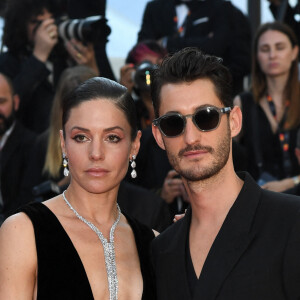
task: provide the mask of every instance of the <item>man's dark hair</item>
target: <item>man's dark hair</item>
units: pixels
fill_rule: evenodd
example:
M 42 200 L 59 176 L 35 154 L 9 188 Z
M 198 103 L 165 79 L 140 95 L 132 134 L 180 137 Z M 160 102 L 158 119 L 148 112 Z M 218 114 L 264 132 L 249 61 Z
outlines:
M 7 46 L 10 52 L 18 56 L 26 54 L 29 45 L 27 29 L 30 20 L 34 18 L 43 13 L 43 10 L 46 9 L 50 12 L 54 14 L 55 8 L 52 0 L 10 0 L 6 2 L 6 7 L 4 15 L 5 19 L 5 23 L 3 31 L 3 45 Z
M 233 107 L 233 101 L 231 83 L 232 81 L 230 72 L 222 63 L 222 59 L 214 56 L 203 54 L 198 48 L 186 48 L 166 57 L 159 68 L 153 71 L 151 90 L 155 116 L 159 117 L 160 98 L 162 86 L 169 83 L 174 84 L 186 82 L 192 82 L 198 79 L 209 79 L 214 85 L 216 94 L 222 103 L 226 106 Z

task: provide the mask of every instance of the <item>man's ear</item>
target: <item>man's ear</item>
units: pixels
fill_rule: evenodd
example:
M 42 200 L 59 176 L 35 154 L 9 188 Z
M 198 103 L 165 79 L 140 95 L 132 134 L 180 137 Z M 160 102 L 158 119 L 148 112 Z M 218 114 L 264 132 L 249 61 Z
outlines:
M 234 106 L 230 114 L 230 121 L 231 137 L 233 137 L 237 136 L 240 132 L 242 128 L 242 114 L 241 110 L 239 106 Z
M 13 95 L 13 101 L 14 109 L 16 112 L 19 108 L 20 100 L 20 98 L 18 94 L 14 94 L 16 95 Z
M 162 135 L 158 127 L 152 124 L 152 132 L 155 139 L 159 147 L 163 149 L 164 151 L 165 149 L 165 148 L 163 140 Z

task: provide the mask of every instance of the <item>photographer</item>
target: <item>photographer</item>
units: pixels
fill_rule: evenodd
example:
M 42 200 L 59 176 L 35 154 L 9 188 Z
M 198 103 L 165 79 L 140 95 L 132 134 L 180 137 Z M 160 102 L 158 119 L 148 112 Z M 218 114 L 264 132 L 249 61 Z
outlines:
M 91 43 L 85 44 L 73 38 L 65 43 L 58 37 L 58 29 L 55 19 L 60 13 L 56 1 L 46 0 L 9 0 L 7 4 L 5 15 L 5 22 L 3 40 L 3 45 L 7 46 L 8 52 L 0 54 L 0 71 L 12 79 L 15 88 L 20 97 L 20 108 L 17 117 L 26 127 L 40 134 L 49 127 L 49 117 L 56 85 L 61 73 L 66 67 L 77 64 L 89 66 L 99 73 L 93 46 Z
M 151 70 L 155 69 L 161 62 L 163 58 L 167 53 L 166 49 L 162 47 L 155 41 L 151 41 L 149 40 L 136 44 L 129 52 L 125 62 L 127 63 L 120 69 L 120 83 L 128 88 L 128 90 L 134 94 L 137 110 L 138 124 L 140 129 L 144 129 L 151 125 L 151 123 L 154 118 L 154 114 L 152 105 L 152 101 L 150 93 L 150 82 L 147 83 L 146 72 L 148 72 L 148 76 L 150 76 Z

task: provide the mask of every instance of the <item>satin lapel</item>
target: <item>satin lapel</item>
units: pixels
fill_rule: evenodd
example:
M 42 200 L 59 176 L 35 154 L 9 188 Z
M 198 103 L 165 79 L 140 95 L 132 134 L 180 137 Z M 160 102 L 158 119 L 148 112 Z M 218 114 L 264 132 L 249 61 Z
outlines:
M 187 300 L 191 299 L 189 288 L 187 280 L 186 267 L 185 258 L 186 238 L 189 231 L 189 227 L 191 216 L 191 211 L 192 210 L 188 209 L 184 218 L 180 223 L 177 229 L 176 234 L 172 239 L 169 245 L 164 254 L 164 264 L 168 269 L 166 273 L 168 275 L 166 279 L 167 286 L 169 287 L 167 290 L 171 292 L 168 299 L 176 300 L 176 299 L 180 300 L 184 299 Z
M 239 259 L 247 249 L 255 235 L 255 230 L 251 231 L 256 211 L 261 195 L 261 190 L 256 184 L 253 179 L 246 175 L 244 186 L 234 204 L 230 210 L 211 248 L 204 265 L 193 299 L 200 299 L 211 300 L 217 297 L 224 282 L 237 263 Z

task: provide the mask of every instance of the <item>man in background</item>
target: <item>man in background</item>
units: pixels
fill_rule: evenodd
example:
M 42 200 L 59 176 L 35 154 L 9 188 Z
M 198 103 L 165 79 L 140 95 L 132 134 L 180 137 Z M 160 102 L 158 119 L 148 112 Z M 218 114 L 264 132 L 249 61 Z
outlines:
M 2 74 L 0 74 L 0 212 L 2 221 L 16 210 L 22 203 L 22 199 L 19 198 L 19 193 L 23 178 L 24 170 L 27 168 L 30 149 L 34 143 L 35 138 L 35 134 L 25 128 L 20 122 L 16 120 L 16 115 L 19 105 L 19 97 L 14 94 L 12 84 L 9 79 Z
M 156 0 L 148 2 L 145 9 L 141 28 L 138 34 L 138 41 L 153 39 L 158 41 L 167 49 L 169 53 L 173 53 L 186 47 L 198 47 L 203 53 L 214 55 L 222 58 L 225 64 L 230 70 L 232 74 L 234 83 L 233 90 L 234 95 L 243 91 L 243 79 L 250 73 L 251 49 L 251 29 L 249 20 L 244 14 L 229 1 L 217 0 Z

